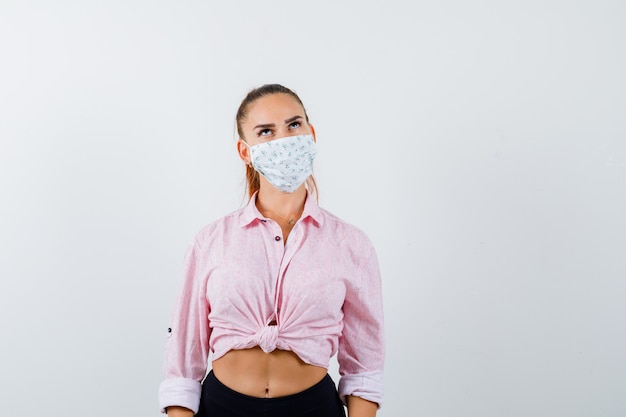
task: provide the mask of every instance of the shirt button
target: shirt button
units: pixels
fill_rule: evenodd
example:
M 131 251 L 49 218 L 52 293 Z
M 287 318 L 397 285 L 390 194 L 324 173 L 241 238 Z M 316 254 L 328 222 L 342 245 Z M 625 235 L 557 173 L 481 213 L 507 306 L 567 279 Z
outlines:
M 282 240 L 281 239 L 281 237 L 279 236 L 275 236 L 275 240 L 278 241 Z

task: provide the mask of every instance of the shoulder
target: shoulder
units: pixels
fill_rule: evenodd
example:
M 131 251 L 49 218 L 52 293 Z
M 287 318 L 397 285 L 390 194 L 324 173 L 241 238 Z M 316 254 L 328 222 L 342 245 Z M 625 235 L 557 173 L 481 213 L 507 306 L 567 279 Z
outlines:
M 235 233 L 242 228 L 242 218 L 241 218 L 244 208 L 240 208 L 230 213 L 203 226 L 195 235 L 192 243 L 196 250 L 202 250 L 211 246 L 216 241 L 222 241 Z
M 329 211 L 321 207 L 319 207 L 320 212 L 324 219 L 323 226 L 329 233 L 333 233 L 338 242 L 342 242 L 350 245 L 356 249 L 366 250 L 373 249 L 372 243 L 367 234 L 363 230 L 351 223 L 341 218 Z

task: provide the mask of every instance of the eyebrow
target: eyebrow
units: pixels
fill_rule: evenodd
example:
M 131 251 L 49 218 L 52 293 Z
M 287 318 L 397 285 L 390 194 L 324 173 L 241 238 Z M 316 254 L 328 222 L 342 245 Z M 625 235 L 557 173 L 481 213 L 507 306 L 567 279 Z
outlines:
M 286 124 L 290 124 L 290 123 L 299 119 L 303 119 L 303 117 L 299 115 L 295 115 L 297 116 L 294 116 L 285 120 L 284 123 Z
M 284 124 L 289 124 L 297 120 L 302 119 L 304 118 L 300 115 L 296 115 L 284 120 Z M 271 123 L 267 124 L 261 124 L 257 125 L 252 129 L 263 128 L 268 128 L 275 127 L 275 123 Z

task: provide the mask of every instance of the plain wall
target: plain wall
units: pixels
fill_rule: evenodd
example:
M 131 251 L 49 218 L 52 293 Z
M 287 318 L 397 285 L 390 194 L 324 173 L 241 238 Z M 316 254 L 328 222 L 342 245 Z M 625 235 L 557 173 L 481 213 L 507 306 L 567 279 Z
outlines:
M 279 82 L 299 92 L 317 132 L 319 152 L 315 170 L 320 185 L 320 204 L 365 231 L 377 247 L 384 283 L 387 353 L 385 402 L 379 416 L 520 416 L 622 416 L 626 414 L 626 57 L 626 3 L 619 1 L 442 1 L 438 2 L 136 1 L 0 1 L 0 402 L 3 415 L 95 416 L 159 416 L 157 399 L 166 329 L 180 280 L 184 249 L 203 225 L 239 208 L 244 202 L 243 166 L 235 154 L 234 113 L 246 91 L 262 83 Z

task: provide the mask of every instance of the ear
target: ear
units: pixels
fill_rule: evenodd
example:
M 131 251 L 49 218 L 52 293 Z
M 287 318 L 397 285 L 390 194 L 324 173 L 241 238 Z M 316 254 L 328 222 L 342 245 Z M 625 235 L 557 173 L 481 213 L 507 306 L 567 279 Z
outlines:
M 249 147 L 244 143 L 242 139 L 237 140 L 237 151 L 240 158 L 247 166 L 251 163 L 251 159 Z
M 315 129 L 313 125 L 309 124 L 309 126 L 311 130 L 313 137 L 314 142 L 316 143 L 316 134 Z

